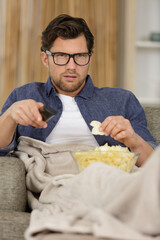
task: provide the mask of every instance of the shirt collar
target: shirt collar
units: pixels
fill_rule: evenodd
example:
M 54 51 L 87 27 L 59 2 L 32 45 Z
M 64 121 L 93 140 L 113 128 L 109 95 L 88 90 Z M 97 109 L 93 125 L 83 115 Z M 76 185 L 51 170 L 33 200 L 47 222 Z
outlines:
M 90 75 L 87 75 L 86 82 L 85 86 L 83 88 L 79 94 L 76 96 L 79 96 L 83 98 L 91 98 L 92 95 L 94 90 L 94 86 L 91 78 Z M 48 97 L 49 97 L 51 93 L 55 95 L 57 94 L 57 93 L 54 86 L 53 85 L 49 76 L 48 79 L 46 83 L 45 84 L 46 93 Z
M 52 83 L 51 80 L 50 76 L 49 75 L 47 82 L 45 84 L 46 93 L 48 97 L 49 97 L 51 93 L 55 95 L 56 95 L 56 91 L 55 88 Z
M 92 97 L 94 89 L 94 86 L 91 78 L 90 75 L 87 75 L 86 82 L 85 86 L 83 88 L 79 94 L 77 95 L 84 98 L 86 98 L 84 99 L 91 98 Z

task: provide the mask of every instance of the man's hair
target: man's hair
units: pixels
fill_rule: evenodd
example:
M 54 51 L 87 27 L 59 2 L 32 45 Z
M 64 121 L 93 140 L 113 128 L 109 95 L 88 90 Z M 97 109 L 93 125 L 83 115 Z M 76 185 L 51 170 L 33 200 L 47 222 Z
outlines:
M 76 17 L 74 17 L 64 14 L 62 14 L 58 16 L 49 23 L 46 29 L 42 32 L 41 43 L 41 51 L 43 51 L 50 50 L 55 40 L 59 37 L 63 39 L 72 39 L 76 38 L 81 35 L 84 34 L 85 37 L 87 42 L 88 51 L 91 52 L 92 52 L 94 44 L 94 37 L 91 32 L 87 24 L 84 19 Z

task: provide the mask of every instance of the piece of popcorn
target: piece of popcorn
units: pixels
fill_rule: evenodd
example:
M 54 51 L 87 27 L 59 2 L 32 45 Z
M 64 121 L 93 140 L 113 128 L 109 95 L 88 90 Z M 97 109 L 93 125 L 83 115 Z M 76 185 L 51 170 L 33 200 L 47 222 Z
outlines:
M 101 122 L 94 120 L 89 124 L 93 127 L 92 130 L 92 134 L 95 135 L 104 135 L 106 134 L 102 131 L 99 131 L 99 128 L 101 124 Z

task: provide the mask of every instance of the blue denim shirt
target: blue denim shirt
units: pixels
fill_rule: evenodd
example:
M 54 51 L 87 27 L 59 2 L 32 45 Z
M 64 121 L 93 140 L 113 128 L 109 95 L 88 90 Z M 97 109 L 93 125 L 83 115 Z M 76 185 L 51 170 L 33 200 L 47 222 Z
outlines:
M 151 135 L 147 128 L 147 124 L 145 115 L 142 107 L 134 95 L 130 91 L 119 88 L 108 88 L 110 87 L 99 88 L 95 87 L 89 75 L 88 75 L 86 80 L 86 84 L 79 94 L 75 97 L 75 101 L 76 101 L 80 111 L 89 128 L 91 131 L 90 121 L 95 120 L 102 122 L 106 117 L 111 116 L 116 116 L 120 115 L 130 120 L 131 124 L 135 131 L 137 133 L 154 147 L 157 145 L 154 139 Z M 0 155 L 5 155 L 10 151 L 15 149 L 17 144 L 17 139 L 21 136 L 26 136 L 43 141 L 44 141 L 53 129 L 57 123 L 62 113 L 62 104 L 49 77 L 46 83 L 37 82 L 29 83 L 25 85 L 15 89 L 13 91 L 9 96 L 4 105 L 1 114 L 3 114 L 14 102 L 26 99 L 33 99 L 37 101 L 48 105 L 55 109 L 57 113 L 53 118 L 48 121 L 48 127 L 44 129 L 35 128 L 31 126 L 26 126 L 18 125 L 16 131 L 15 136 L 11 144 L 7 147 L 0 150 Z M 103 145 L 107 142 L 110 146 L 113 145 L 123 145 L 115 140 L 109 136 L 104 136 L 94 135 L 99 145 Z

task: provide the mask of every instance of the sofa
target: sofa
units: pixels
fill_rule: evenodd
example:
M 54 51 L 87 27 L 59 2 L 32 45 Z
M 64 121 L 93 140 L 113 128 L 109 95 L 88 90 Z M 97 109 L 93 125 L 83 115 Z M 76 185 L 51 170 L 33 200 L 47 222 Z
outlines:
M 16 158 L 11 155 L 7 155 L 9 156 L 0 157 L 0 240 L 20 240 L 24 239 L 24 232 L 27 227 L 29 223 L 30 215 L 30 211 L 27 205 L 27 197 L 25 181 L 25 170 L 23 162 Z M 143 106 L 145 111 L 148 123 L 148 128 L 159 144 L 160 142 L 160 106 Z M 52 233 L 46 237 L 42 240 L 52 240 L 50 239 L 58 240 L 62 239 L 69 240 L 73 239 L 76 240 L 93 240 L 98 238 L 92 236 L 86 235 L 76 235 L 68 234 L 54 233 L 54 238 Z

